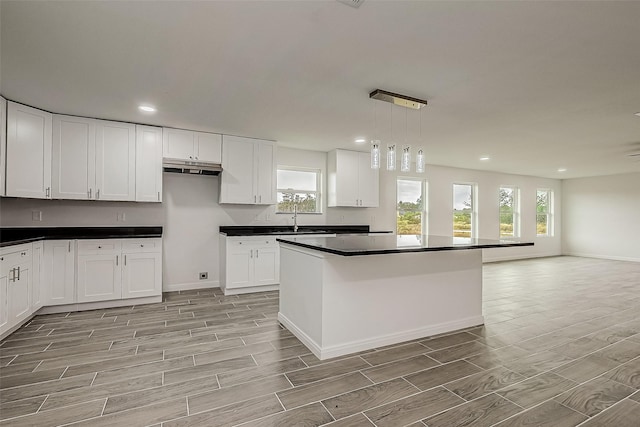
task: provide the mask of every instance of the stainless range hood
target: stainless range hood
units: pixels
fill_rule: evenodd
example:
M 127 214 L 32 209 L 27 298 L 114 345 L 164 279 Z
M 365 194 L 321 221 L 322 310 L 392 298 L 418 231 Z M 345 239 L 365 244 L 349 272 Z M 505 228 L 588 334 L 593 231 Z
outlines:
M 207 175 L 219 175 L 222 170 L 223 170 L 221 164 L 209 162 L 167 158 L 163 158 L 163 169 L 165 172 L 190 174 Z

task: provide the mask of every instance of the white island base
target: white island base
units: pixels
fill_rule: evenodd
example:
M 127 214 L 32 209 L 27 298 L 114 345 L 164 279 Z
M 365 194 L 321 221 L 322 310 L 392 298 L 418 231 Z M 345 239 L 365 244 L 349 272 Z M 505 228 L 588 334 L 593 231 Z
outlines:
M 281 242 L 280 305 L 278 319 L 320 359 L 325 359 L 483 324 L 482 307 L 482 249 L 399 253 L 358 256 L 342 256 L 305 248 Z

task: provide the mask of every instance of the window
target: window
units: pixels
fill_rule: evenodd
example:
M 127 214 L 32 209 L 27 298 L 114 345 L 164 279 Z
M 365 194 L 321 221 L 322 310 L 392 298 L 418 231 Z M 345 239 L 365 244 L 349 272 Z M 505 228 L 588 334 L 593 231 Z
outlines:
M 310 169 L 290 168 L 280 167 L 277 171 L 277 207 L 276 212 L 281 213 L 289 213 L 294 211 L 294 207 L 296 204 L 298 213 L 321 213 L 320 170 Z
M 499 188 L 499 200 L 500 238 L 507 237 L 519 237 L 519 192 L 518 188 L 505 186 Z
M 453 237 L 464 237 L 469 238 L 474 236 L 475 231 L 473 226 L 475 222 L 474 217 L 474 209 L 473 184 L 453 184 Z
M 536 199 L 536 220 L 537 236 L 552 236 L 552 206 L 553 194 L 551 190 L 547 189 L 538 189 Z
M 397 178 L 397 235 L 417 235 L 426 234 L 426 215 L 425 190 L 426 184 L 422 179 L 406 178 Z

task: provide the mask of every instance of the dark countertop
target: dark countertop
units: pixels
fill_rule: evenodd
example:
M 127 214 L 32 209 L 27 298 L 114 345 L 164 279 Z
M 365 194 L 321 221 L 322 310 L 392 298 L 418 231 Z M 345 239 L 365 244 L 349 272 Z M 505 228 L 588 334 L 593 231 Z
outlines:
M 390 231 L 370 231 L 369 225 L 310 225 L 300 226 L 297 232 L 293 232 L 293 226 L 219 226 L 220 233 L 230 236 L 248 236 L 271 235 L 293 235 L 316 234 L 364 234 L 371 233 L 390 234 Z
M 285 237 L 276 239 L 281 243 L 289 244 L 332 254 L 344 256 L 372 255 L 417 252 L 463 250 L 523 246 L 533 246 L 534 242 L 524 242 L 508 240 L 479 239 L 426 235 L 406 235 L 402 236 L 392 235 L 382 235 L 378 236 L 344 236 L 307 238 Z
M 0 228 L 0 247 L 9 246 L 41 240 L 82 239 L 130 238 L 152 238 L 162 237 L 163 230 L 162 226 L 132 226 L 130 227 L 14 227 L 4 227 Z

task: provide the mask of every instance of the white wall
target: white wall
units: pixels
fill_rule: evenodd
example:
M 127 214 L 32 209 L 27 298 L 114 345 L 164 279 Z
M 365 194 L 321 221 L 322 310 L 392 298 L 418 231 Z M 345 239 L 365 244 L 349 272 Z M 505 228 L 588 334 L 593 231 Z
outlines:
M 0 198 L 0 227 L 47 227 L 56 226 L 60 227 L 69 226 L 129 226 L 162 225 L 164 220 L 164 213 L 162 205 L 158 203 L 117 202 L 99 201 L 49 200 L 19 198 Z M 33 221 L 33 212 L 41 212 L 43 221 Z M 116 221 L 120 212 L 125 214 L 125 222 Z
M 640 173 L 563 180 L 562 186 L 563 202 L 563 253 L 569 255 L 625 260 L 640 262 Z
M 396 180 L 399 176 L 425 179 L 428 184 L 428 233 L 434 235 L 452 236 L 453 223 L 453 183 L 472 183 L 477 184 L 478 238 L 499 239 L 499 219 L 498 194 L 500 186 L 514 186 L 520 189 L 521 220 L 522 226 L 520 240 L 535 242 L 533 247 L 504 248 L 483 250 L 484 262 L 523 258 L 560 255 L 562 230 L 561 221 L 562 204 L 561 199 L 561 180 L 447 167 L 428 165 L 424 174 L 380 171 L 380 207 L 364 209 L 360 208 L 330 208 L 327 219 L 327 223 L 358 223 L 371 224 L 372 229 L 385 230 L 395 230 Z M 536 192 L 537 188 L 548 188 L 554 192 L 554 237 L 537 237 L 535 221 L 536 205 Z

